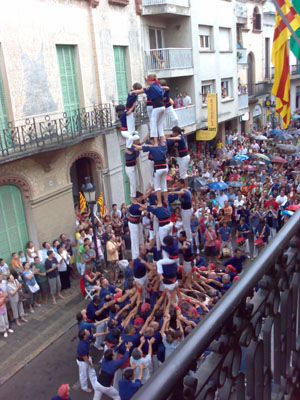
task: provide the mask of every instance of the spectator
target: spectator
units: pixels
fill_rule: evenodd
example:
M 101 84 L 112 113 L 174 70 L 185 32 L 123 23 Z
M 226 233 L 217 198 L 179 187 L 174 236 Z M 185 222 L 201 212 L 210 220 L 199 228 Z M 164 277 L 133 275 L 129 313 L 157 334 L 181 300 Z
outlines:
M 183 93 L 182 102 L 182 106 L 185 107 L 186 107 L 192 104 L 191 97 L 186 94 L 188 93 L 184 92 Z
M 7 291 L 8 297 L 13 314 L 14 320 L 17 326 L 21 326 L 20 322 L 18 321 L 20 320 L 24 322 L 28 322 L 24 317 L 25 315 L 22 301 L 21 300 L 20 296 L 22 292 L 22 284 L 18 281 L 17 276 L 18 275 L 14 272 L 9 276 L 7 286 Z
M 58 297 L 62 299 L 64 299 L 60 292 L 61 288 L 61 283 L 60 281 L 58 269 L 59 265 L 57 260 L 54 256 L 54 252 L 52 250 L 48 250 L 47 254 L 48 256 L 45 262 L 45 266 L 49 284 L 51 297 L 52 297 L 52 302 L 55 306 L 56 302 L 55 294 L 57 293 Z

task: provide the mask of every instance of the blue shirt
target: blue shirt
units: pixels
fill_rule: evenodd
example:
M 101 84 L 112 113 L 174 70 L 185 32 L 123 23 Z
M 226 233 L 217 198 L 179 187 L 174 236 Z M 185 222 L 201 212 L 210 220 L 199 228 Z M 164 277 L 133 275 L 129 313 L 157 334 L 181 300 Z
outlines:
M 219 233 L 223 242 L 224 240 L 225 242 L 229 241 L 231 230 L 231 228 L 227 226 L 226 228 L 223 226 L 222 226 L 219 231 Z
M 126 116 L 126 111 L 124 111 L 119 117 L 121 123 L 121 127 L 125 129 L 122 130 L 127 130 L 127 119 L 126 121 L 127 114 Z
M 131 204 L 128 210 L 131 215 L 136 216 L 141 216 L 142 210 L 141 210 L 139 205 L 135 203 Z
M 134 381 L 128 380 L 123 377 L 118 383 L 119 387 L 119 394 L 122 400 L 130 400 L 142 385 L 142 382 L 138 379 L 137 379 Z
M 165 209 L 165 208 L 161 206 L 157 207 L 147 206 L 147 211 L 149 211 L 153 214 L 160 220 L 162 220 L 169 219 L 171 216 L 170 212 Z
M 64 397 L 64 399 L 57 395 L 57 396 L 51 398 L 51 400 L 73 400 L 69 397 L 66 399 Z
M 24 280 L 28 286 L 34 286 L 36 282 L 35 278 L 34 277 L 32 270 L 31 269 L 28 271 L 24 271 L 22 274 L 24 278 Z M 32 275 L 33 275 L 31 279 L 26 279 L 25 277 L 29 275 L 33 274 Z
M 82 357 L 87 356 L 89 355 L 90 349 L 90 343 L 93 338 L 93 336 L 94 335 L 90 334 L 87 339 L 83 339 L 79 341 L 77 348 L 77 355 Z
M 105 298 L 106 295 L 114 294 L 116 289 L 116 286 L 110 284 L 109 283 L 108 288 L 106 288 L 102 287 L 100 291 L 100 296 L 101 298 Z
M 92 300 L 88 305 L 86 309 L 86 314 L 88 319 L 94 321 L 96 317 L 95 312 L 99 310 L 102 306 L 103 303 L 98 305 L 95 305 Z
M 115 375 L 113 374 L 122 366 L 124 362 L 128 359 L 129 355 L 128 351 L 126 351 L 122 357 L 118 360 L 113 360 L 107 361 L 104 357 L 101 364 L 101 371 L 103 371 L 111 375 Z
M 239 237 L 243 236 L 246 239 L 248 239 L 248 233 L 245 233 L 243 232 L 250 231 L 250 227 L 245 223 L 243 225 L 239 224 L 237 225 L 238 235 Z
M 231 258 L 223 264 L 224 266 L 231 265 L 236 268 L 237 272 L 240 273 L 243 267 L 243 261 L 247 259 L 246 255 L 242 254 L 240 258 L 238 258 L 235 256 Z
M 165 145 L 163 146 L 159 144 L 157 147 L 151 147 L 146 145 L 142 146 L 143 153 L 144 152 L 150 152 L 153 158 L 154 162 L 166 160 L 167 148 L 167 146 Z
M 144 91 L 150 99 L 152 101 L 154 101 L 159 98 L 163 99 L 164 93 L 164 91 L 162 87 L 160 86 L 155 82 L 149 87 L 149 89 L 144 88 Z
M 85 329 L 89 330 L 91 333 L 91 331 L 94 327 L 95 326 L 93 322 L 81 321 L 78 325 L 78 329 L 79 331 Z
M 126 107 L 127 108 L 129 109 L 130 108 L 133 106 L 137 99 L 137 96 L 133 93 L 131 94 L 129 93 L 127 98 Z
M 140 258 L 136 258 L 134 261 L 133 269 L 134 273 L 134 277 L 138 279 L 141 278 L 142 278 L 146 275 L 147 271 L 146 265 L 143 263 L 142 263 Z

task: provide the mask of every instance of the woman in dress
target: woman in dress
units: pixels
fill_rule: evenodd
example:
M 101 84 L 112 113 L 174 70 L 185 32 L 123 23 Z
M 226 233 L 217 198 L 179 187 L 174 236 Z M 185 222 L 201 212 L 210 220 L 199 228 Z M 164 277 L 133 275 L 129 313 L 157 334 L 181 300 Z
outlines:
M 19 282 L 17 278 L 18 277 L 16 273 L 12 272 L 8 279 L 7 285 L 7 289 L 8 297 L 13 314 L 14 319 L 17 326 L 21 326 L 19 319 L 20 319 L 24 322 L 28 322 L 24 317 L 25 315 L 22 301 L 20 300 L 20 296 L 22 289 L 22 283 Z
M 38 251 L 33 242 L 31 241 L 29 241 L 26 245 L 26 252 L 27 260 L 29 263 L 30 264 L 34 262 L 34 257 L 37 256 L 38 256 Z

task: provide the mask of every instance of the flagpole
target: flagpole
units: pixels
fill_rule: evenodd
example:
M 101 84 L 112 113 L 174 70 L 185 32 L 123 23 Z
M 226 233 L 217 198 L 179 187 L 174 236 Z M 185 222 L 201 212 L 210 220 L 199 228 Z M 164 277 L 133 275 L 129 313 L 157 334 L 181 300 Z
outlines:
M 300 40 L 299 38 L 291 26 L 282 10 L 277 2 L 277 0 L 272 0 L 278 13 L 291 33 L 296 42 L 300 49 Z

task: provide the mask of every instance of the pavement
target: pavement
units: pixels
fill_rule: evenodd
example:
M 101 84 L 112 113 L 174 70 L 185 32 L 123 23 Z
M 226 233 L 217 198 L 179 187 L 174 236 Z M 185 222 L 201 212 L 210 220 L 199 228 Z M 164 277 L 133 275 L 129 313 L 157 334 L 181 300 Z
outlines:
M 52 305 L 51 301 L 47 304 L 42 304 L 41 307 L 35 307 L 35 313 L 29 313 L 27 318 L 29 323 L 22 323 L 22 327 L 17 327 L 13 322 L 10 327 L 15 331 L 6 338 L 0 335 L 0 352 L 1 356 L 0 369 L 0 385 L 2 385 L 30 362 L 70 329 L 76 322 L 75 317 L 77 312 L 86 307 L 88 301 L 84 299 L 79 289 L 79 280 L 73 281 L 75 286 L 64 293 L 65 299 L 58 299 L 56 305 Z M 13 397 L 2 397 L 0 394 L 0 399 L 13 399 Z M 20 399 L 25 397 L 18 397 Z

